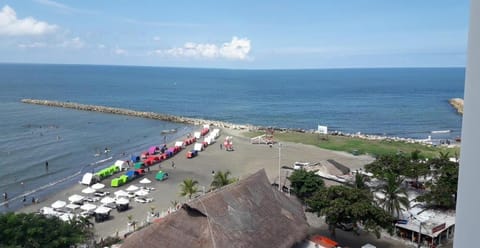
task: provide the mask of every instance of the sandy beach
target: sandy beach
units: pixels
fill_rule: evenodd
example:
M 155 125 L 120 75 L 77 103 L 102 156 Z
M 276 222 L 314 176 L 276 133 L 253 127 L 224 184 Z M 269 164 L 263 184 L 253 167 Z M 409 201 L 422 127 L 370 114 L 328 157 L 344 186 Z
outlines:
M 194 147 L 189 146 L 174 157 L 152 167 L 150 171 L 144 176 L 153 182 L 147 186 L 156 188 L 147 196 L 154 199 L 152 203 L 141 204 L 131 200 L 129 211 L 119 213 L 115 210 L 111 211 L 110 220 L 100 223 L 95 223 L 95 231 L 98 239 L 116 234 L 123 235 L 128 229 L 126 216 L 130 215 L 141 225 L 146 222 L 148 214 L 151 210 L 151 207 L 155 207 L 155 212 L 167 211 L 172 201 L 185 202 L 186 198 L 179 196 L 179 185 L 185 178 L 192 178 L 198 181 L 200 191 L 209 189 L 212 178 L 212 171 L 223 171 L 230 170 L 233 177 L 241 178 L 263 168 L 272 182 L 278 174 L 279 154 L 278 144 L 271 147 L 266 145 L 250 144 L 250 139 L 242 136 L 243 130 L 227 129 L 223 128 L 216 143 L 208 147 L 196 157 L 188 160 L 185 155 L 187 150 Z M 307 145 L 284 142 L 281 148 L 281 165 L 291 166 L 295 161 L 316 162 L 333 159 L 353 170 L 361 168 L 366 164 L 372 162 L 373 158 L 366 156 L 355 156 L 342 152 L 330 151 Z M 68 197 L 74 194 L 82 194 L 81 190 L 86 187 L 79 184 L 52 195 L 47 199 L 41 199 L 40 203 L 24 207 L 18 212 L 34 212 L 45 206 L 49 206 L 57 200 L 67 201 Z M 112 193 L 120 189 L 124 190 L 131 185 L 139 186 L 140 178 L 118 188 L 109 187 L 111 179 L 106 179 L 101 182 L 108 186 L 102 191 L 108 191 Z M 234 151 L 229 152 L 220 149 L 219 141 L 223 141 L 227 135 L 233 137 Z M 159 182 L 154 179 L 155 175 L 159 169 L 159 164 L 162 170 L 169 173 L 169 179 Z M 175 169 L 171 165 L 171 160 L 175 161 Z

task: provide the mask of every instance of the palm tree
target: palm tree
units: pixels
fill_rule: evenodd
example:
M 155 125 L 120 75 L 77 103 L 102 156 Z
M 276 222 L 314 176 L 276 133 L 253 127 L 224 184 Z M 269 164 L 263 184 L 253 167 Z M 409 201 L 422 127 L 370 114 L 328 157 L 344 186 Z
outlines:
M 211 186 L 213 189 L 217 189 L 237 181 L 239 179 L 235 178 L 230 178 L 228 177 L 232 174 L 231 173 L 228 169 L 226 172 L 219 171 L 214 174 L 213 180 L 211 184 Z
M 403 178 L 397 176 L 393 174 L 386 174 L 386 180 L 385 184 L 378 186 L 377 192 L 383 193 L 384 197 L 379 199 L 380 206 L 384 208 L 389 214 L 395 217 L 400 217 L 400 211 L 405 209 L 405 210 L 409 208 L 409 202 L 407 194 L 405 188 L 402 187 Z
M 188 196 L 189 199 L 191 199 L 192 195 L 198 192 L 198 188 L 196 186 L 198 183 L 199 182 L 190 178 L 186 178 L 180 185 L 181 189 L 180 194 L 182 196 Z

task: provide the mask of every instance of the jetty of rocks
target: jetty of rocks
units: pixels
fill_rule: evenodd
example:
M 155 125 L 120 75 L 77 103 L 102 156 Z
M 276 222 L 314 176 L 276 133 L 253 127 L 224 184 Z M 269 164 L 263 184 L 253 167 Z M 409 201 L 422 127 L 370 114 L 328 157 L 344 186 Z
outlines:
M 453 98 L 449 100 L 449 103 L 456 109 L 459 114 L 463 115 L 464 100 L 460 98 Z
M 32 99 L 22 99 L 21 103 L 40 105 L 55 107 L 68 108 L 77 110 L 88 111 L 100 112 L 104 113 L 122 115 L 144 118 L 166 121 L 170 122 L 187 124 L 196 125 L 212 125 L 217 127 L 226 128 L 238 129 L 253 130 L 258 130 L 258 127 L 250 125 L 241 125 L 220 121 L 208 120 L 178 116 L 152 112 L 148 112 L 138 111 L 127 109 L 104 106 L 83 104 L 71 102 L 65 102 L 48 100 Z

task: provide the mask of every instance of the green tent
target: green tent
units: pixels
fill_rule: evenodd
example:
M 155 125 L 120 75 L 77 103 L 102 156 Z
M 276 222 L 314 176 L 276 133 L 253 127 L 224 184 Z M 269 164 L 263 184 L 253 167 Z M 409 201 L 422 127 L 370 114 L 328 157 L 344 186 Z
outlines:
M 144 163 L 142 162 L 138 162 L 134 164 L 134 168 L 136 169 L 140 169 L 144 167 Z
M 156 174 L 155 179 L 161 181 L 162 181 L 168 178 L 168 173 L 161 171 L 160 171 Z
M 113 180 L 112 178 L 111 185 L 113 187 L 118 187 L 122 185 L 120 179 L 118 178 L 114 178 Z
M 128 176 L 124 175 L 123 175 L 121 176 L 120 176 L 119 180 L 121 181 L 122 185 L 126 183 L 128 180 Z

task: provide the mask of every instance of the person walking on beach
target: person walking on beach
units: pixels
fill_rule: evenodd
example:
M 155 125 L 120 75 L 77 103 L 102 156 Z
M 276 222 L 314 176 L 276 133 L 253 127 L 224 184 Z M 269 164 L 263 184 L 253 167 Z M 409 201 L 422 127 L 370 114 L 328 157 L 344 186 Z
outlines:
M 223 148 L 223 146 L 221 142 L 220 144 L 220 150 L 224 149 Z
M 4 192 L 3 195 L 4 201 L 7 201 L 8 200 L 8 196 L 7 192 Z
M 26 196 L 24 194 L 23 199 L 23 201 L 22 199 L 24 206 L 26 203 Z
M 175 164 L 173 160 L 172 160 L 171 164 L 172 168 L 175 168 Z
M 49 164 L 47 160 L 45 163 L 45 168 L 48 173 L 48 168 Z

